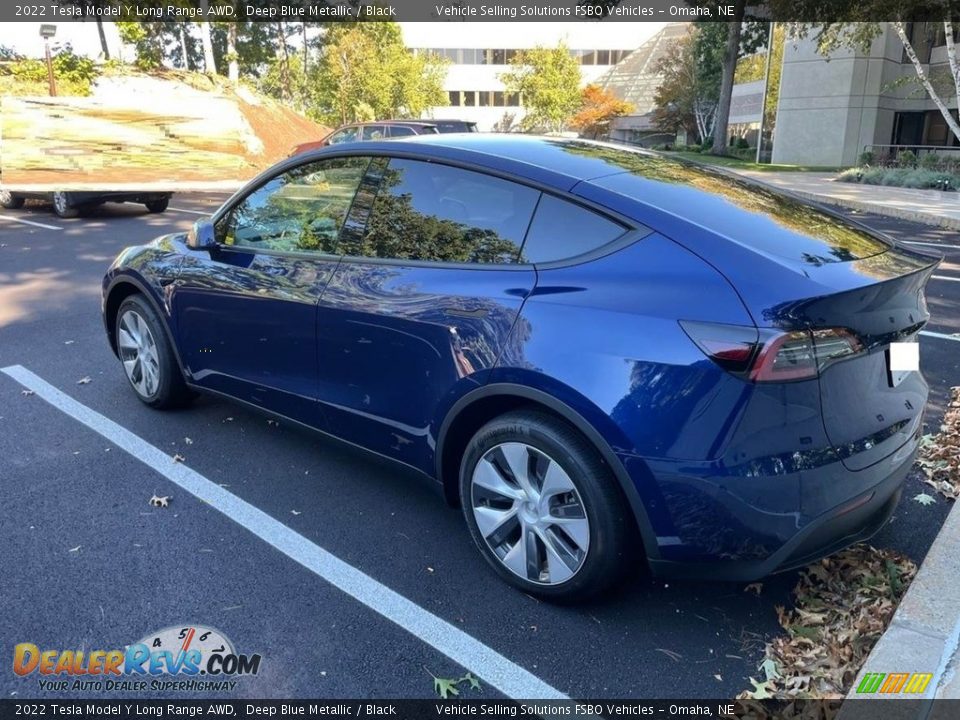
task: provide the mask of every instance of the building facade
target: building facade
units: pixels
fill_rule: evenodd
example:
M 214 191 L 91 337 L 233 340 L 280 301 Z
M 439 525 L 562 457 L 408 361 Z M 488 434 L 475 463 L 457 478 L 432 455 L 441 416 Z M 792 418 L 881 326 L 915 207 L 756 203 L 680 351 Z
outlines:
M 949 153 L 960 152 L 957 139 L 952 136 L 944 119 L 932 100 L 916 81 L 916 72 L 894 30 L 885 22 L 882 33 L 873 42 L 868 52 L 843 50 L 833 53 L 828 61 L 818 54 L 813 41 L 789 42 L 785 46 L 772 156 L 772 162 L 830 166 L 855 165 L 861 153 L 868 149 L 880 157 L 897 152 L 899 146 Z M 914 47 L 929 76 L 944 89 L 942 96 L 956 117 L 957 100 L 951 86 L 943 23 L 909 23 L 907 29 Z
M 657 30 L 639 28 L 633 31 L 628 27 L 603 28 L 591 23 L 581 23 L 566 29 L 559 23 L 517 23 L 510 27 L 494 28 L 495 23 L 401 23 L 405 44 L 415 52 L 431 52 L 447 59 L 449 64 L 444 86 L 449 98 L 449 105 L 429 109 L 423 116 L 429 118 L 454 118 L 476 122 L 480 131 L 489 131 L 499 127 L 507 115 L 517 124 L 525 113 L 519 97 L 506 92 L 498 76 L 510 70 L 509 63 L 518 51 L 540 46 L 553 47 L 563 40 L 579 63 L 583 85 L 593 82 L 629 55 L 645 36 Z

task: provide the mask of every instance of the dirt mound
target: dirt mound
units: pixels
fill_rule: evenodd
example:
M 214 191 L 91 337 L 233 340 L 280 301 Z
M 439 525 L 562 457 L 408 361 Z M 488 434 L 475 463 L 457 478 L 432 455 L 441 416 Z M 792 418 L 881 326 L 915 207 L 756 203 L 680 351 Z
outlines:
M 13 189 L 124 189 L 134 184 L 143 188 L 197 189 L 242 183 L 289 154 L 294 145 L 323 137 L 329 129 L 246 87 L 234 88 L 227 80 L 191 73 L 171 71 L 153 74 L 107 74 L 98 80 L 91 97 L 2 97 L 2 184 Z

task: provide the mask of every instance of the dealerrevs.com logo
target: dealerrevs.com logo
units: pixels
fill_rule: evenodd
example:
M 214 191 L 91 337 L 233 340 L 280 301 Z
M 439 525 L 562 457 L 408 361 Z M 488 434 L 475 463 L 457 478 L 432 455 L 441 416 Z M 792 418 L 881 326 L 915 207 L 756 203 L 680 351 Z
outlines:
M 259 672 L 262 658 L 260 654 L 238 654 L 230 640 L 217 630 L 197 625 L 167 627 L 121 649 L 96 650 L 42 649 L 34 643 L 19 643 L 14 647 L 13 672 L 20 677 L 37 676 L 40 690 L 55 691 L 231 691 L 237 686 L 237 677 L 255 675 Z

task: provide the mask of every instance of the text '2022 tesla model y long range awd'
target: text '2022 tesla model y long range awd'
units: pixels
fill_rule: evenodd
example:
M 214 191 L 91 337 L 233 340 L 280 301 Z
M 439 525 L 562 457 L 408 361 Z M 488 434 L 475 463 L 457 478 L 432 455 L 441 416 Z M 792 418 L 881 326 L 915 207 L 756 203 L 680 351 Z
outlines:
M 893 342 L 912 342 L 929 317 L 922 291 L 938 259 L 899 247 L 827 211 L 721 172 L 651 154 L 583 141 L 476 134 L 340 145 L 291 158 L 261 175 L 188 234 L 171 234 L 121 253 L 103 282 L 103 313 L 109 340 L 140 400 L 158 409 L 186 402 L 195 390 L 220 394 L 301 423 L 417 469 L 439 480 L 450 503 L 460 505 L 475 545 L 501 577 L 530 594 L 575 599 L 601 590 L 644 562 L 656 573 L 750 580 L 809 560 L 873 534 L 891 514 L 918 446 L 928 388 L 920 372 L 891 372 L 887 351 Z

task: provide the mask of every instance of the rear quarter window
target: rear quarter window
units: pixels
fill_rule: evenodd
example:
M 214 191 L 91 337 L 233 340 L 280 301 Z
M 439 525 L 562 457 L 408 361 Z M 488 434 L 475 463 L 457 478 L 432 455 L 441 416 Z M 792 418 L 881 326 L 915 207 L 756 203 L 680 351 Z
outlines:
M 542 263 L 569 259 L 598 249 L 618 238 L 628 231 L 626 227 L 590 210 L 547 194 L 543 194 L 537 207 L 522 250 L 522 262 Z

